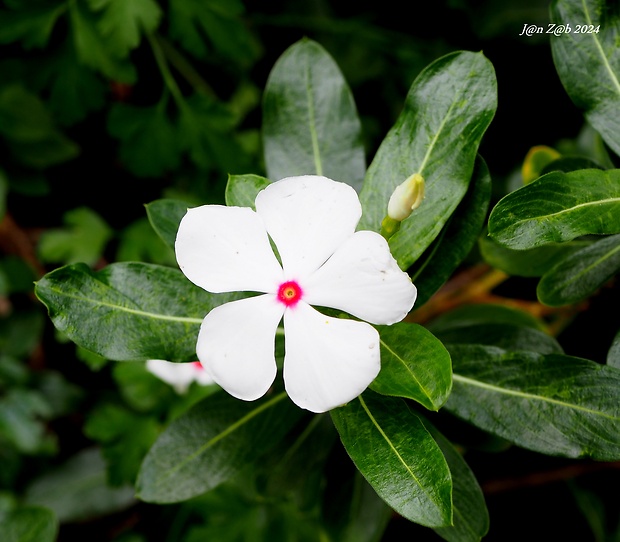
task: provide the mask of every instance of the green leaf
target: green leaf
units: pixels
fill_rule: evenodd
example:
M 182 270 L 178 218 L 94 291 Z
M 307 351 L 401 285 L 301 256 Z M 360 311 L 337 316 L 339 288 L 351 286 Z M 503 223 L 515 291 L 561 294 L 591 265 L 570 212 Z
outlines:
M 229 176 L 225 194 L 226 204 L 229 206 L 235 206 L 248 207 L 255 209 L 254 205 L 256 197 L 261 190 L 267 187 L 270 183 L 269 179 L 264 177 L 252 174 L 244 175 L 231 175 Z
M 289 431 L 302 415 L 302 411 L 291 403 L 284 392 L 255 402 L 240 401 L 223 392 L 212 395 L 175 420 L 158 439 L 147 455 L 142 466 L 137 483 L 137 491 L 140 498 L 148 502 L 167 503 L 182 501 L 201 494 L 232 478 L 255 461 Z
M 105 11 L 98 24 L 98 28 L 103 36 L 113 45 L 113 50 L 116 56 L 123 58 L 139 45 L 141 33 L 150 33 L 157 29 L 163 12 L 154 0 L 104 0 L 97 3 L 97 7 L 104 7 Z
M 576 240 L 558 244 L 552 243 L 531 249 L 521 250 L 515 250 L 507 248 L 497 243 L 491 238 L 487 236 L 479 238 L 479 249 L 485 261 L 492 266 L 511 275 L 527 277 L 540 277 L 546 273 L 562 260 L 576 252 L 590 245 L 592 241 L 584 240 Z
M 360 198 L 364 212 L 359 228 L 379 231 L 381 223 L 387 212 L 388 201 L 395 188 L 415 172 L 421 174 L 426 181 L 425 199 L 412 216 L 402 222 L 400 230 L 389 239 L 392 253 L 402 268 L 407 268 L 417 259 L 438 235 L 466 193 L 473 171 L 478 145 L 495 112 L 497 100 L 496 82 L 493 66 L 481 53 L 457 52 L 443 57 L 429 65 L 415 80 L 408 94 L 403 111 L 394 126 L 384 140 L 367 172 Z
M 174 250 L 176 237 L 179 225 L 181 220 L 191 205 L 183 201 L 171 199 L 160 199 L 145 205 L 147 215 L 152 227 L 168 247 Z
M 257 50 L 249 33 L 241 18 L 244 10 L 243 3 L 239 0 L 171 0 L 169 9 L 170 29 L 170 35 L 181 43 L 186 50 L 199 58 L 205 58 L 210 51 L 203 38 L 207 37 L 217 52 L 242 64 L 247 64 L 256 57 Z
M 486 220 L 491 193 L 491 178 L 484 160 L 478 155 L 473 175 L 473 179 L 468 191 L 451 218 L 444 227 L 439 235 L 423 256 L 419 259 L 411 272 L 412 279 L 418 290 L 418 296 L 416 300 L 416 308 L 421 307 L 450 277 L 454 271 L 467 256 L 475 244 Z
M 448 347 L 452 357 L 454 370 L 452 392 L 445 408 L 478 427 L 508 440 L 522 447 L 545 454 L 572 457 L 588 457 L 603 461 L 617 461 L 620 457 L 620 370 L 583 359 L 554 354 L 545 355 L 531 352 L 511 352 L 495 347 L 476 345 L 452 345 Z
M 337 65 L 327 52 L 316 42 L 304 39 L 287 49 L 273 67 L 265 89 L 263 107 L 263 133 L 265 160 L 269 179 L 277 180 L 290 176 L 312 174 L 323 175 L 338 181 L 348 183 L 359 191 L 365 171 L 365 162 L 360 123 L 352 95 Z
M 560 172 L 552 172 L 509 194 L 500 200 L 491 213 L 489 220 L 489 235 L 500 244 L 512 249 L 521 250 L 534 248 L 545 244 L 569 241 L 579 236 L 589 234 L 607 234 L 620 233 L 620 170 L 608 170 L 590 169 L 566 173 Z
M 47 508 L 39 507 L 22 507 L 8 513 L 4 518 L 0 518 L 0 539 L 4 542 L 55 542 L 58 531 L 58 522 L 53 512 Z
M 422 421 L 441 449 L 448 464 L 452 476 L 453 490 L 453 526 L 435 528 L 436 533 L 449 542 L 479 542 L 489 529 L 489 516 L 482 491 L 475 476 L 461 455 L 454 447 L 450 441 L 446 438 L 427 420 Z
M 562 24 L 572 26 L 572 31 L 551 37 L 551 46 L 556 69 L 567 92 L 576 106 L 584 110 L 586 118 L 603 137 L 605 142 L 620 156 L 620 49 L 618 45 L 620 38 L 620 15 L 614 5 L 601 2 L 597 0 L 555 0 L 551 6 L 551 21 L 557 25 Z M 577 26 L 582 26 L 583 32 L 576 32 Z
M 121 141 L 119 152 L 120 158 L 124 165 L 134 174 L 141 177 L 155 177 L 178 167 L 180 160 L 180 149 L 177 130 L 167 115 L 163 102 L 153 107 L 136 107 L 125 104 L 114 104 L 110 110 L 107 125 L 109 133 Z
M 615 336 L 613 340 L 612 344 L 608 352 L 606 363 L 609 365 L 620 369 L 620 329 Z
M 48 44 L 52 31 L 59 18 L 67 9 L 66 0 L 58 0 L 39 6 L 30 6 L 8 10 L 4 7 L 0 21 L 0 43 L 5 44 L 20 41 L 24 49 L 43 48 Z
M 592 294 L 614 276 L 620 269 L 620 235 L 614 235 L 598 240 L 589 246 L 571 254 L 559 262 L 547 273 L 543 276 L 537 287 L 537 297 L 543 303 L 550 306 L 560 306 L 578 302 Z
M 66 227 L 61 229 L 51 229 L 46 231 L 41 235 L 38 247 L 39 255 L 42 261 L 68 264 L 72 263 L 83 262 L 91 265 L 97 262 L 102 255 L 106 245 L 112 235 L 112 231 L 99 215 L 87 207 L 82 207 L 66 212 L 63 216 L 63 221 Z
M 88 10 L 84 2 L 69 2 L 69 9 L 73 41 L 78 58 L 85 65 L 113 80 L 129 84 L 134 83 L 137 77 L 135 68 L 128 59 L 117 56 L 114 43 L 102 35 L 98 27 L 100 20 L 94 12 Z
M 452 524 L 452 482 L 447 463 L 440 449 L 420 420 L 402 399 L 385 397 L 368 391 L 347 405 L 330 411 L 332 418 L 347 452 L 362 474 L 380 496 L 397 512 L 409 520 L 431 527 L 440 527 Z
M 205 315 L 215 306 L 235 298 L 232 294 L 213 295 L 193 285 L 177 270 L 152 264 L 130 263 L 115 263 L 98 272 L 94 272 L 82 263 L 60 268 L 46 275 L 36 284 L 35 293 L 46 306 L 55 326 L 77 344 L 110 359 L 119 361 L 157 359 L 180 361 L 195 359 L 195 345 L 200 325 Z
M 446 401 L 451 389 L 451 364 L 450 357 L 443 344 L 422 326 L 408 323 L 398 323 L 391 326 L 382 326 L 378 328 L 381 336 L 381 371 L 370 386 L 373 391 L 386 395 L 404 397 L 415 400 L 428 409 L 437 411 Z
M 6 212 L 6 201 L 8 190 L 9 184 L 5 172 L 0 168 L 0 221 L 3 219 Z
M 34 480 L 26 489 L 25 500 L 27 504 L 44 506 L 54 511 L 60 522 L 70 522 L 81 521 L 114 513 L 127 508 L 135 503 L 133 487 L 129 486 L 117 488 L 111 488 L 106 485 L 105 465 L 99 450 L 94 448 L 84 450 L 72 457 L 62 465 Z

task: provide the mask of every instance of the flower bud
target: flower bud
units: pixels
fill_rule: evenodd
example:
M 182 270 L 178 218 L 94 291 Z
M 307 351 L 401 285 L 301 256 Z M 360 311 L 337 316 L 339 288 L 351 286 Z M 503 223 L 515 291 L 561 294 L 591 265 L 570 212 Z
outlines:
M 392 219 L 399 222 L 407 218 L 415 209 L 419 207 L 424 197 L 424 179 L 420 174 L 415 173 L 395 189 L 388 203 L 388 211 L 387 216 Z

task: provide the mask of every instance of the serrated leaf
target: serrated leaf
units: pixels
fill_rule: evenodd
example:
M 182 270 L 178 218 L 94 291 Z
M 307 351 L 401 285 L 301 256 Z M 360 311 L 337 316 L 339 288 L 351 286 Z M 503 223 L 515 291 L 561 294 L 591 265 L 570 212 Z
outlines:
M 39 254 L 42 261 L 68 264 L 82 262 L 93 265 L 101 256 L 107 243 L 112 235 L 112 231 L 99 215 L 89 208 L 83 207 L 66 212 L 63 216 L 63 221 L 66 227 L 61 229 L 51 229 L 44 232 L 41 236 L 38 247 Z
M 127 56 L 131 50 L 139 46 L 141 34 L 155 31 L 158 26 L 163 13 L 157 3 L 152 0 L 106 0 L 102 3 L 105 10 L 97 25 L 102 35 L 112 44 L 116 56 L 123 58 Z
M 511 275 L 527 277 L 540 277 L 552 269 L 556 264 L 572 254 L 590 245 L 592 241 L 584 240 L 575 240 L 558 244 L 552 243 L 531 249 L 515 250 L 507 248 L 495 242 L 491 237 L 485 236 L 479 238 L 479 246 L 481 254 L 488 264 Z
M 249 207 L 255 210 L 255 199 L 259 192 L 270 184 L 270 180 L 264 177 L 252 174 L 244 175 L 230 175 L 226 187 L 225 198 L 227 206 L 234 206 Z
M 53 511 L 47 508 L 39 507 L 22 507 L 11 511 L 5 516 L 0 518 L 0 539 L 4 542 L 55 542 L 58 531 L 58 521 Z
M 611 170 L 587 169 L 567 173 L 559 172 L 552 172 L 509 194 L 500 200 L 491 213 L 489 220 L 489 235 L 500 244 L 515 250 L 531 249 L 545 244 L 569 241 L 579 236 L 589 234 L 607 234 L 620 233 L 620 170 Z
M 348 405 L 329 411 L 347 452 L 362 474 L 380 496 L 395 510 L 409 520 L 431 527 L 440 527 L 452 524 L 452 485 L 450 472 L 442 452 L 421 421 L 402 399 L 386 397 L 367 391 Z
M 551 35 L 551 46 L 556 69 L 567 92 L 577 107 L 584 110 L 586 118 L 603 137 L 605 142 L 620 156 L 620 50 L 618 43 L 620 36 L 620 14 L 613 3 L 604 3 L 597 0 L 555 0 L 551 6 L 551 21 L 557 25 L 584 26 L 584 32 L 577 32 L 575 28 L 557 36 Z
M 154 359 L 164 359 L 172 361 L 183 361 L 195 359 L 195 346 L 199 327 L 205 315 L 217 305 L 236 298 L 234 294 L 213 295 L 195 286 L 177 270 L 152 264 L 130 263 L 115 263 L 98 272 L 94 272 L 84 264 L 76 264 L 60 268 L 47 274 L 36 284 L 35 293 L 46 306 L 55 326 L 77 344 L 112 360 L 123 361 Z
M 445 408 L 480 428 L 506 439 L 522 447 L 545 454 L 569 457 L 588 457 L 603 461 L 617 461 L 620 457 L 620 370 L 583 359 L 554 354 L 546 355 L 530 352 L 510 352 L 499 348 L 479 345 L 448 345 L 454 366 L 453 389 Z
M 560 306 L 578 302 L 588 297 L 609 280 L 620 270 L 620 235 L 614 235 L 598 240 L 589 246 L 571 254 L 557 263 L 552 269 L 543 276 L 537 287 L 537 297 L 543 303 L 550 306 Z
M 53 29 L 59 18 L 66 10 L 66 4 L 65 0 L 62 0 L 39 6 L 29 6 L 25 8 L 8 10 L 4 7 L 0 21 L 0 43 L 5 44 L 19 41 L 26 50 L 34 48 L 43 48 L 47 46 Z
M 445 527 L 435 528 L 435 532 L 444 539 L 450 542 L 479 542 L 489 530 L 489 516 L 482 491 L 475 476 L 460 453 L 454 447 L 451 442 L 426 420 L 422 421 L 441 449 L 450 469 L 453 486 L 453 517 L 454 525 Z
M 451 364 L 450 357 L 443 344 L 422 326 L 406 323 L 398 323 L 391 326 L 379 326 L 381 349 L 381 371 L 370 386 L 372 390 L 383 395 L 403 397 L 415 400 L 428 409 L 436 411 L 444 404 L 451 390 Z
M 418 289 L 418 296 L 416 300 L 415 308 L 421 307 L 450 277 L 455 270 L 467 256 L 475 244 L 486 220 L 491 193 L 491 178 L 484 160 L 478 156 L 470 186 L 465 196 L 450 219 L 434 242 L 417 262 L 411 271 L 412 280 Z
M 289 431 L 302 415 L 302 411 L 293 406 L 284 392 L 253 402 L 240 401 L 223 392 L 212 395 L 175 420 L 158 439 L 147 455 L 142 466 L 137 483 L 137 492 L 140 498 L 148 502 L 167 503 L 182 501 L 201 494 L 232 478 L 255 461 Z
M 320 45 L 310 40 L 304 39 L 287 49 L 273 67 L 265 89 L 263 107 L 263 134 L 265 161 L 269 179 L 277 180 L 290 176 L 312 174 L 323 175 L 340 182 L 348 183 L 359 191 L 365 170 L 364 150 L 361 135 L 361 126 L 352 95 L 336 63 Z
M 145 205 L 148 218 L 153 228 L 167 246 L 174 250 L 176 237 L 179 225 L 181 220 L 191 206 L 187 203 L 179 200 L 169 199 L 160 199 Z
M 437 236 L 467 191 L 472 174 L 478 145 L 495 112 L 497 101 L 496 80 L 492 65 L 481 53 L 457 52 L 445 56 L 432 63 L 416 78 L 407 96 L 403 112 L 384 140 L 367 172 L 360 197 L 364 212 L 359 228 L 379 231 L 381 223 L 387 212 L 387 203 L 395 188 L 415 172 L 421 174 L 426 182 L 425 199 L 412 216 L 402 222 L 400 230 L 390 238 L 390 248 L 401 268 L 407 268 L 418 258 Z
M 110 110 L 107 123 L 109 133 L 121 141 L 119 152 L 120 158 L 123 163 L 133 174 L 143 177 L 152 177 L 161 175 L 165 172 L 177 168 L 180 162 L 180 150 L 177 129 L 168 117 L 162 103 L 153 107 L 136 107 L 125 104 L 114 104 Z

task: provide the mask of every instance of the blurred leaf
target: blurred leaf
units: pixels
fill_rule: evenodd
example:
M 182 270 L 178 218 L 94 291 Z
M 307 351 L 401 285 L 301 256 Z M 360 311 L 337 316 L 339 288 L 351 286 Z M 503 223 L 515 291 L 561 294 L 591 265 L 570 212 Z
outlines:
M 544 145 L 541 145 L 530 148 L 523 162 L 521 172 L 524 184 L 528 184 L 540 176 L 546 166 L 560 158 L 561 154 L 554 149 Z
M 0 221 L 2 220 L 5 214 L 6 210 L 6 198 L 8 190 L 8 182 L 4 171 L 0 169 Z
M 67 381 L 59 372 L 47 370 L 36 373 L 36 389 L 41 393 L 50 409 L 50 417 L 55 418 L 68 415 L 75 411 L 79 402 L 85 395 L 85 391 L 80 387 Z
M 235 206 L 248 207 L 255 209 L 254 203 L 259 192 L 270 184 L 269 179 L 261 176 L 250 174 L 244 175 L 230 175 L 228 181 L 225 194 L 226 202 L 227 206 Z
M 31 293 L 33 284 L 36 279 L 35 273 L 28 263 L 19 257 L 14 255 L 8 255 L 0 260 L 0 271 L 4 276 L 7 282 L 6 287 L 7 289 L 6 294 L 17 293 Z
M 387 203 L 395 188 L 415 172 L 421 174 L 426 181 L 425 200 L 412 216 L 402 222 L 400 230 L 390 238 L 391 251 L 403 270 L 415 262 L 438 235 L 466 193 L 473 171 L 478 145 L 495 112 L 497 103 L 496 79 L 492 64 L 480 53 L 458 52 L 440 58 L 427 67 L 415 80 L 406 99 L 404 109 L 396 123 L 384 140 L 367 172 L 360 198 L 364 209 L 360 229 L 380 230 L 380 225 L 387 212 Z
M 383 395 L 403 397 L 415 400 L 428 409 L 437 411 L 446 401 L 451 389 L 451 376 L 452 372 L 450 357 L 443 344 L 421 325 L 400 322 L 391 326 L 382 326 L 378 328 L 381 338 L 381 371 L 370 386 L 372 390 Z
M 162 240 L 153 229 L 147 219 L 144 217 L 137 220 L 131 224 L 121 232 L 119 245 L 116 256 L 116 261 L 139 261 L 149 263 L 154 263 L 163 265 L 176 266 L 176 261 L 174 251 L 169 248 Z
M 609 146 L 620 156 L 620 50 L 617 43 L 620 38 L 620 14 L 615 3 L 603 3 L 597 0 L 555 0 L 551 6 L 551 21 L 556 24 L 583 25 L 589 30 L 585 33 L 571 32 L 562 33 L 558 36 L 551 36 L 551 46 L 556 69 L 567 92 L 576 106 L 584 110 L 586 118 L 603 137 Z
M 589 246 L 573 253 L 557 263 L 553 268 L 544 275 L 538 285 L 537 290 L 538 299 L 543 303 L 550 306 L 560 306 L 578 302 L 592 294 L 614 276 L 620 269 L 620 235 L 606 237 L 595 242 Z
M 569 241 L 579 236 L 589 234 L 605 234 L 620 233 L 620 170 L 607 170 L 590 169 L 566 173 L 560 172 L 552 172 L 509 194 L 499 201 L 489 216 L 489 235 L 500 244 L 516 250 L 531 249 L 545 244 Z
M 40 5 L 16 7 L 9 9 L 3 7 L 0 13 L 0 43 L 5 44 L 19 41 L 24 49 L 43 48 L 47 46 L 53 29 L 58 19 L 67 9 L 67 0 L 57 0 Z
M 33 308 L 29 309 L 15 311 L 8 317 L 0 318 L 0 351 L 5 355 L 9 355 L 18 358 L 26 357 L 30 355 L 39 343 L 43 331 L 45 320 L 44 316 L 38 308 Z
M 232 478 L 255 461 L 286 434 L 299 419 L 303 412 L 291 403 L 284 392 L 255 402 L 240 401 L 222 392 L 210 396 L 173 422 L 158 439 L 145 458 L 137 483 L 137 491 L 140 498 L 148 502 L 167 503 L 182 501 L 203 493 Z
M 263 134 L 265 161 L 269 178 L 275 181 L 289 176 L 313 174 L 324 175 L 337 181 L 348 183 L 359 191 L 365 171 L 365 161 L 360 122 L 352 95 L 342 74 L 331 56 L 316 42 L 304 39 L 287 49 L 273 67 L 265 89 L 263 107 Z
M 93 12 L 88 10 L 84 2 L 69 2 L 69 9 L 72 34 L 78 58 L 83 64 L 101 73 L 109 79 L 126 83 L 133 83 L 136 79 L 136 71 L 133 65 L 125 58 L 118 56 L 113 40 L 104 37 L 98 27 L 101 19 Z
M 135 503 L 133 488 L 129 486 L 118 488 L 109 488 L 106 484 L 105 464 L 98 449 L 93 448 L 84 450 L 71 458 L 64 464 L 36 479 L 26 488 L 25 499 L 26 504 L 44 506 L 54 511 L 61 523 L 68 522 L 82 521 L 109 514 L 125 509 Z
M 356 466 L 379 495 L 397 512 L 411 521 L 434 528 L 452 524 L 452 483 L 449 469 L 442 452 L 420 420 L 402 399 L 385 397 L 368 391 L 345 406 L 329 411 L 345 448 Z
M 611 347 L 608 353 L 606 362 L 609 365 L 620 369 L 620 329 L 615 336 L 612 343 Z
M 540 172 L 539 176 L 554 171 L 570 172 L 582 169 L 606 169 L 591 159 L 579 156 L 564 156 L 553 161 L 544 166 Z M 613 168 L 613 164 L 609 163 L 609 168 Z
M 484 236 L 479 239 L 479 247 L 484 260 L 492 266 L 503 271 L 507 274 L 526 277 L 540 277 L 552 269 L 555 265 L 576 252 L 590 245 L 592 241 L 584 240 L 575 240 L 562 243 L 552 243 L 535 248 L 522 250 L 515 250 L 507 248 L 497 243 L 491 237 Z
M 8 513 L 4 518 L 0 518 L 0 539 L 4 542 L 55 542 L 58 531 L 58 522 L 53 512 L 47 508 L 39 507 L 22 507 Z
M 454 511 L 453 516 L 454 525 L 436 528 L 435 532 L 444 539 L 450 542 L 479 542 L 489 530 L 489 516 L 482 491 L 475 476 L 461 455 L 447 438 L 446 438 L 426 420 L 422 420 L 425 426 L 441 449 L 448 464 L 452 478 L 453 490 L 452 494 Z
M 162 175 L 166 171 L 176 169 L 180 162 L 180 150 L 177 129 L 169 119 L 164 106 L 166 102 L 162 102 L 155 107 L 135 107 L 130 105 L 119 103 L 113 105 L 110 110 L 107 123 L 108 132 L 114 137 L 120 140 L 119 156 L 124 165 L 135 175 L 141 177 L 153 177 Z
M 475 167 L 471 184 L 465 196 L 438 236 L 428 249 L 417 261 L 410 273 L 418 291 L 415 307 L 419 308 L 447 281 L 456 269 L 468 255 L 474 246 L 486 220 L 491 193 L 491 178 L 484 160 L 479 155 Z
M 97 262 L 102 255 L 106 245 L 112 235 L 112 231 L 99 215 L 89 208 L 82 207 L 66 212 L 63 216 L 63 221 L 67 228 L 59 229 L 49 229 L 42 233 L 38 247 L 39 256 L 43 262 L 51 262 L 68 264 L 82 262 L 92 265 Z
M 152 227 L 166 245 L 174 251 L 177 232 L 181 220 L 191 206 L 187 202 L 171 199 L 160 199 L 145 205 L 149 221 Z
M 91 411 L 84 429 L 85 435 L 101 444 L 104 458 L 107 464 L 108 480 L 111 486 L 117 487 L 126 484 L 134 484 L 142 461 L 147 452 L 154 442 L 159 432 L 159 423 L 152 417 L 133 413 L 122 407 L 117 405 L 107 403 L 99 406 Z
M 195 359 L 195 346 L 199 328 L 205 315 L 217 305 L 236 298 L 234 294 L 213 295 L 195 286 L 177 270 L 152 264 L 130 263 L 115 263 L 96 273 L 82 263 L 60 268 L 46 275 L 36 284 L 35 294 L 47 307 L 54 325 L 79 345 L 113 360 L 126 361 L 153 359 L 165 359 L 171 361 L 183 361 Z
M 138 46 L 140 42 L 140 34 L 153 32 L 158 27 L 162 14 L 160 7 L 154 0 L 90 0 L 91 8 L 106 10 L 98 23 L 98 29 L 114 48 L 115 55 L 121 58 L 126 57 L 130 51 Z
M 256 50 L 248 30 L 241 19 L 244 9 L 243 3 L 239 0 L 170 0 L 169 14 L 170 24 L 170 35 L 181 43 L 186 50 L 199 58 L 205 58 L 209 52 L 204 38 L 207 37 L 217 52 L 239 63 L 246 64 L 255 58 Z
M 504 438 L 522 447 L 545 454 L 569 457 L 588 457 L 602 461 L 617 461 L 620 457 L 620 370 L 583 359 L 554 354 L 545 355 L 531 352 L 510 352 L 496 347 L 477 345 L 448 345 L 454 366 L 453 389 L 445 408 L 476 426 Z

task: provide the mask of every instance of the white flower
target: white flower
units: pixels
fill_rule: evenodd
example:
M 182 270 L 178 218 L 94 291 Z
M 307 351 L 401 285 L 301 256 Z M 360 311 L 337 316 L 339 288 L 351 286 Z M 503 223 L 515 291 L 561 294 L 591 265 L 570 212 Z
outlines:
M 177 393 L 184 394 L 188 389 L 192 382 L 196 382 L 200 385 L 205 386 L 214 383 L 213 379 L 207 373 L 199 362 L 183 363 L 175 363 L 165 360 L 154 359 L 146 361 L 146 366 L 147 370 L 165 382 L 171 385 Z
M 323 412 L 350 401 L 364 391 L 380 370 L 379 333 L 366 322 L 328 317 L 315 310 L 311 305 L 335 308 L 375 324 L 391 324 L 402 320 L 413 306 L 416 290 L 408 275 L 399 269 L 384 238 L 371 231 L 354 232 L 363 212 L 357 195 L 350 186 L 319 176 L 289 177 L 272 184 L 258 194 L 255 203 L 256 209 L 210 205 L 190 209 L 181 222 L 176 241 L 176 256 L 181 269 L 190 281 L 212 293 L 239 291 L 260 292 L 264 294 L 224 304 L 212 310 L 202 322 L 197 342 L 197 354 L 207 373 L 231 395 L 244 400 L 255 400 L 267 392 L 276 377 L 275 337 L 278 324 L 284 318 L 285 341 L 284 382 L 289 396 L 299 406 L 314 412 Z M 282 266 L 271 248 L 270 237 L 277 249 Z

